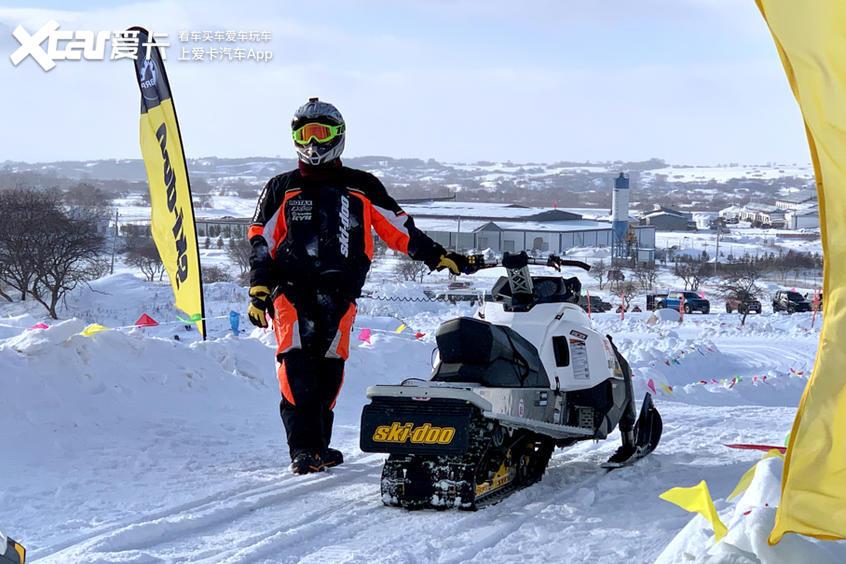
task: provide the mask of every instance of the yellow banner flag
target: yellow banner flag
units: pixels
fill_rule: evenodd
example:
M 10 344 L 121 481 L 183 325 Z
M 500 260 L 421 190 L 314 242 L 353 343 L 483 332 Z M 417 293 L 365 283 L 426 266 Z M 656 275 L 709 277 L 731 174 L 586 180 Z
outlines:
M 704 480 L 695 486 L 689 487 L 676 487 L 666 491 L 659 495 L 660 498 L 676 505 L 687 511 L 701 514 L 711 525 L 715 534 L 715 539 L 718 543 L 727 533 L 727 529 L 719 517 L 714 504 L 707 485 Z
M 108 328 L 100 324 L 92 323 L 84 328 L 80 335 L 88 337 L 92 336 L 99 333 L 104 332 L 109 330 Z
M 846 208 L 846 43 L 846 2 L 842 0 L 756 0 L 773 36 L 792 89 L 802 111 L 816 176 L 824 262 L 824 316 L 815 366 L 799 406 L 788 446 L 782 482 L 782 496 L 769 542 L 775 545 L 786 532 L 800 533 L 822 539 L 846 539 L 846 390 Z
M 169 84 L 160 52 L 145 29 L 133 26 L 127 33 L 137 33 L 139 38 L 135 67 L 141 94 L 140 145 L 149 183 L 151 207 L 151 231 L 162 261 L 167 271 L 174 293 L 176 307 L 194 319 L 201 334 L 205 339 L 204 310 L 201 270 L 191 191 L 178 123 Z

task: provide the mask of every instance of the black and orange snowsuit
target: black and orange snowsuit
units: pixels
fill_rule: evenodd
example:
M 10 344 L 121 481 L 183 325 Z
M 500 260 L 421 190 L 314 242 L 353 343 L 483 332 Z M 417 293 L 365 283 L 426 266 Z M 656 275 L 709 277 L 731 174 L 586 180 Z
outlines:
M 272 178 L 261 193 L 248 235 L 252 247 L 251 266 L 251 285 L 270 287 L 273 307 L 273 326 L 277 342 L 277 374 L 282 396 L 280 408 L 292 457 L 302 450 L 319 451 L 328 447 L 331 436 L 334 405 L 343 380 L 344 363 L 349 353 L 350 334 L 356 311 L 355 301 L 360 295 L 374 252 L 373 229 L 390 247 L 434 268 L 445 250 L 416 227 L 413 221 L 388 194 L 381 182 L 369 173 L 345 167 L 337 160 L 318 168 L 299 163 L 299 168 Z

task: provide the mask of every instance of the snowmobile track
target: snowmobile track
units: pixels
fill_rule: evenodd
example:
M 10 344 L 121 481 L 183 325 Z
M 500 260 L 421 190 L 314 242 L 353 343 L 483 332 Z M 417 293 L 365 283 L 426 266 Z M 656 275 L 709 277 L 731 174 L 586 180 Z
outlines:
M 309 494 L 339 484 L 356 481 L 373 468 L 367 462 L 378 457 L 373 455 L 362 455 L 336 469 L 304 478 L 289 475 L 287 470 L 279 470 L 285 477 L 280 480 L 242 487 L 231 488 L 206 497 L 145 516 L 137 520 L 107 527 L 57 547 L 50 547 L 49 552 L 33 554 L 37 558 L 53 558 L 63 562 L 79 551 L 86 554 L 90 552 L 102 554 L 133 551 L 144 551 L 178 541 L 186 537 L 198 536 L 238 520 L 256 512 L 293 499 L 300 499 Z M 309 514 L 304 522 L 329 512 L 322 509 Z

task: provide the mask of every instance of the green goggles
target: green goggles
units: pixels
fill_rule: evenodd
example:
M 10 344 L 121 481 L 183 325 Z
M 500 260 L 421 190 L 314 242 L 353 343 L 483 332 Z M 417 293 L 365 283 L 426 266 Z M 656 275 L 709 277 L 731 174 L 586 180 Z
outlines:
M 294 142 L 300 145 L 306 145 L 314 140 L 319 143 L 325 143 L 330 141 L 340 135 L 344 134 L 344 124 L 335 126 L 318 123 L 308 123 L 292 132 Z

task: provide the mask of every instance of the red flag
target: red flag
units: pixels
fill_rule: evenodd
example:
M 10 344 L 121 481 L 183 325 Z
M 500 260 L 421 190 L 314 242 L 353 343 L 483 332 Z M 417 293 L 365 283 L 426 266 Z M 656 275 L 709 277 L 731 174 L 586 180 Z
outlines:
M 160 325 L 155 320 L 145 313 L 144 312 L 134 324 L 137 327 L 151 327 Z
M 731 448 L 737 449 L 750 450 L 755 450 L 767 452 L 771 450 L 777 450 L 783 454 L 787 451 L 786 447 L 778 446 L 765 445 L 753 444 L 725 444 L 724 446 Z

